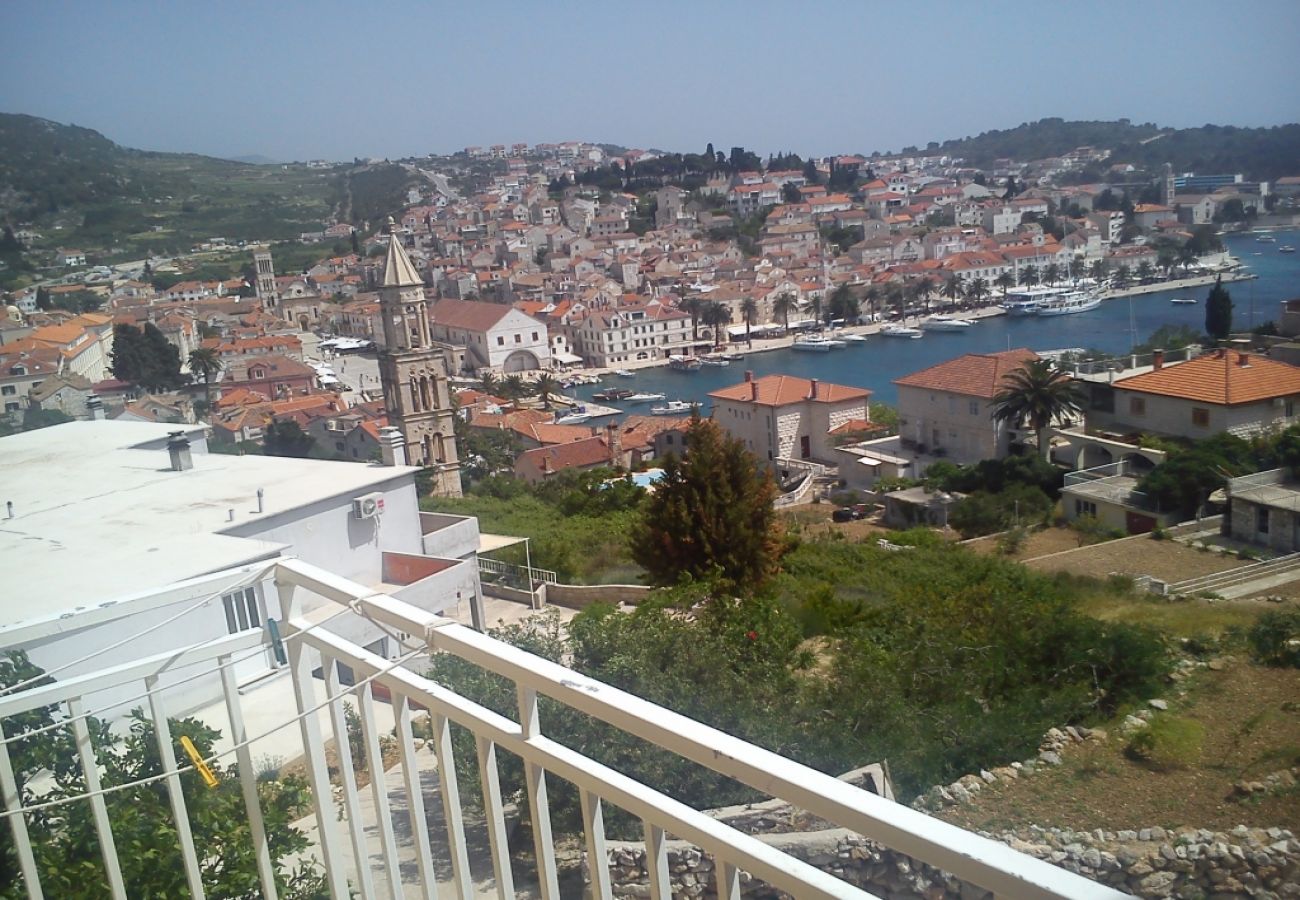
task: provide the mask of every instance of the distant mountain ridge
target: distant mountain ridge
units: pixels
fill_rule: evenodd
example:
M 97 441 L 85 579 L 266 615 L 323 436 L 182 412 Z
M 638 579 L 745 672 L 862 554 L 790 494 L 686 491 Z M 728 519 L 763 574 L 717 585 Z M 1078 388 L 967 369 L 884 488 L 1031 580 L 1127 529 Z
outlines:
M 1010 129 L 986 131 L 976 136 L 930 144 L 923 152 L 961 157 L 973 166 L 987 168 L 1000 158 L 1026 160 L 1061 156 L 1082 145 L 1111 149 L 1112 155 L 1106 164 L 1129 163 L 1146 170 L 1156 169 L 1168 161 L 1177 172 L 1192 171 L 1204 173 L 1243 172 L 1248 179 L 1271 180 L 1288 175 L 1300 175 L 1300 123 L 1261 128 L 1209 125 L 1182 129 L 1162 128 L 1152 123 L 1135 125 L 1125 118 L 1117 121 L 1068 121 L 1058 118 L 1047 118 Z

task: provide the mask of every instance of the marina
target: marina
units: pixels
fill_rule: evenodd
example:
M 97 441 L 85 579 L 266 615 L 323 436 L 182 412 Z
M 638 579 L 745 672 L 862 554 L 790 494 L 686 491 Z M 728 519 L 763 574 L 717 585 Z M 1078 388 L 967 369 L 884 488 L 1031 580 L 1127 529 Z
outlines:
M 1200 286 L 1140 287 L 1145 292 L 1103 300 L 1097 308 L 1073 315 L 1050 317 L 1009 315 L 996 308 L 960 315 L 979 319 L 976 327 L 926 340 L 886 340 L 867 334 L 863 345 L 849 352 L 799 352 L 787 345 L 761 352 L 757 341 L 742 365 L 696 371 L 689 380 L 662 366 L 635 369 L 636 390 L 704 402 L 703 415 L 709 412 L 708 392 L 742 381 L 745 369 L 759 376 L 779 373 L 871 389 L 874 401 L 896 403 L 894 379 L 969 352 L 988 353 L 1024 346 L 1040 351 L 1077 346 L 1116 355 L 1128 352 L 1162 325 L 1181 326 L 1204 331 L 1204 302 L 1213 280 L 1205 278 Z M 1250 256 L 1255 246 L 1255 234 L 1244 233 L 1224 236 L 1228 250 L 1248 264 L 1258 279 L 1225 283 L 1234 301 L 1234 329 L 1243 330 L 1277 317 L 1280 302 L 1300 296 L 1300 255 L 1271 252 L 1259 257 Z M 1300 230 L 1275 231 L 1279 242 L 1300 246 Z M 587 399 L 601 387 L 578 387 L 575 393 Z M 1193 299 L 1195 303 L 1172 303 L 1175 298 Z M 616 383 L 609 375 L 606 384 Z

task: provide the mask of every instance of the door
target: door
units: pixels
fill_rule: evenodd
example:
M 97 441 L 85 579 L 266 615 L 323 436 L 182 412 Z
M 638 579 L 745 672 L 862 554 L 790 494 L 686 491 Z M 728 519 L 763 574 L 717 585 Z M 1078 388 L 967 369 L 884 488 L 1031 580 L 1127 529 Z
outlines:
M 805 435 L 800 437 L 800 453 L 802 459 L 807 459 L 811 457 L 810 436 Z

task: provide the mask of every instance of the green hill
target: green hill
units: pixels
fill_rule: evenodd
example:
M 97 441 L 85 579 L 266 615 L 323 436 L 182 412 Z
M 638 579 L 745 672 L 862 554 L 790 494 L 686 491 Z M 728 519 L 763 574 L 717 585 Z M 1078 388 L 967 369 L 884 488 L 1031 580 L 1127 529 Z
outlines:
M 1057 118 L 1049 118 L 1003 130 L 992 130 L 979 135 L 930 145 L 925 152 L 958 156 L 979 167 L 987 167 L 1000 158 L 1028 160 L 1062 155 L 1082 145 L 1112 150 L 1108 163 L 1130 163 L 1141 169 L 1154 170 L 1168 161 L 1176 171 L 1219 172 L 1243 172 L 1248 179 L 1273 180 L 1281 176 L 1300 174 L 1300 123 L 1258 129 L 1212 125 L 1183 129 L 1165 129 L 1150 123 L 1135 125 L 1128 121 L 1067 121 Z
M 113 256 L 183 252 L 202 239 L 219 236 L 234 240 L 286 240 L 336 220 L 360 223 L 360 217 L 393 212 L 405 205 L 405 193 L 416 178 L 397 165 L 310 167 L 303 165 L 259 165 L 198 155 L 140 151 L 119 146 L 95 131 L 24 115 L 0 114 L 0 220 L 16 226 L 29 224 L 43 236 L 40 247 L 73 246 Z

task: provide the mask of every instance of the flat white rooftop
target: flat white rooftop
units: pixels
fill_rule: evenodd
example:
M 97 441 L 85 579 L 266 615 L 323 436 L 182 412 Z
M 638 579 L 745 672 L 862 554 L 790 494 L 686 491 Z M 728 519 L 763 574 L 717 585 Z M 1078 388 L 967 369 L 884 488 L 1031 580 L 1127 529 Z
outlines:
M 108 421 L 76 422 L 0 438 L 0 556 L 7 585 L 0 603 L 0 625 L 48 617 L 168 583 L 278 555 L 283 544 L 223 533 L 332 497 L 364 493 L 416 472 L 416 468 L 271 457 L 193 453 L 193 469 L 173 472 L 165 443 L 168 433 L 183 429 L 193 435 L 196 427 Z M 263 513 L 257 513 L 257 489 L 264 489 Z M 5 502 L 13 502 L 13 519 L 6 518 Z

